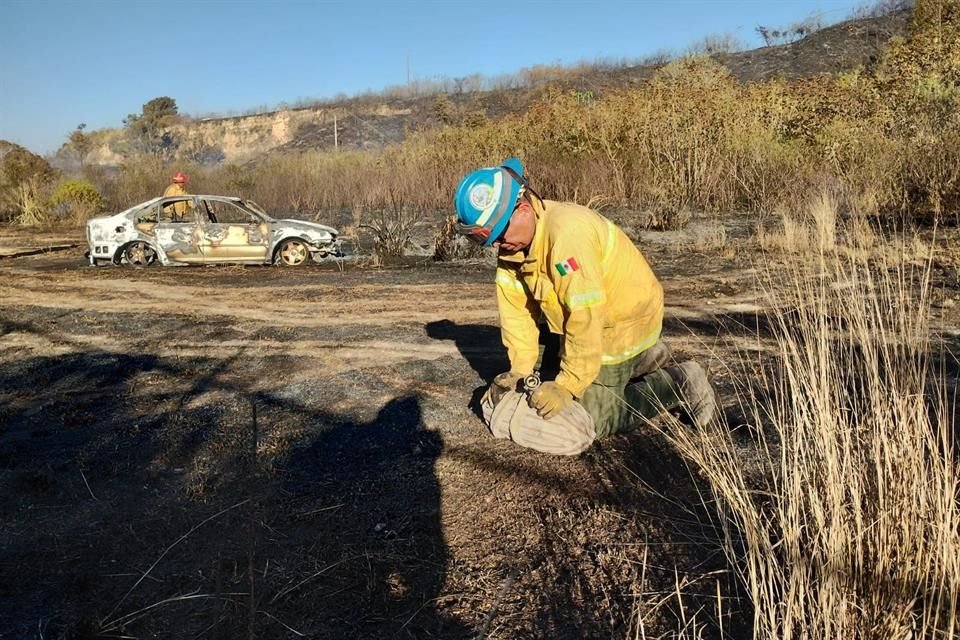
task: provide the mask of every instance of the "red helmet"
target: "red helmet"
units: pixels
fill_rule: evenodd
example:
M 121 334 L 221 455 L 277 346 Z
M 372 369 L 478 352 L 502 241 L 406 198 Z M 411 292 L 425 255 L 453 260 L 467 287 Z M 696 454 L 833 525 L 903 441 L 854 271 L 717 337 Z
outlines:
M 188 181 L 187 175 L 179 171 L 172 176 L 172 182 L 179 184 L 186 184 Z

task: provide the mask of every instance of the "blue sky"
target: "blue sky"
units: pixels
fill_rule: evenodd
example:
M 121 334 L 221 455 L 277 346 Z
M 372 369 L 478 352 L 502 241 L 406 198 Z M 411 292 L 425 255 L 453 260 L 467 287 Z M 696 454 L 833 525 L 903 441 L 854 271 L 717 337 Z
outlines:
M 475 72 L 491 77 L 539 64 L 568 64 L 601 58 L 636 58 L 664 49 L 679 51 L 706 35 L 731 33 L 753 47 L 761 44 L 753 29 L 760 24 L 779 28 L 820 11 L 825 22 L 843 21 L 862 0 L 607 0 L 549 0 L 372 2 L 360 0 L 351 2 L 220 0 L 86 0 L 2 0 L 0 28 L 0 136 L 40 153 L 52 153 L 81 121 L 90 129 L 121 126 L 123 118 L 156 96 L 173 96 L 182 112 L 196 115 L 214 112 L 241 112 L 258 106 L 374 90 L 405 83 L 408 71 L 413 78 L 461 77 Z

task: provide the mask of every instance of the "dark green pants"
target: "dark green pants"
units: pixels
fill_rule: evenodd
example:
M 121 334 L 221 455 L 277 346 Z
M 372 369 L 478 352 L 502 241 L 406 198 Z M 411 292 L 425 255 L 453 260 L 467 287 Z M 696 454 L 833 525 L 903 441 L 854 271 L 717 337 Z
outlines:
M 579 401 L 595 421 L 595 431 L 598 438 L 634 428 L 645 420 L 652 420 L 662 413 L 676 408 L 681 405 L 679 384 L 662 368 L 651 369 L 659 364 L 647 362 L 646 351 L 623 363 L 601 367 L 600 373 Z M 559 370 L 560 354 L 562 350 L 562 337 L 551 334 L 541 336 L 540 370 L 544 380 L 553 379 Z

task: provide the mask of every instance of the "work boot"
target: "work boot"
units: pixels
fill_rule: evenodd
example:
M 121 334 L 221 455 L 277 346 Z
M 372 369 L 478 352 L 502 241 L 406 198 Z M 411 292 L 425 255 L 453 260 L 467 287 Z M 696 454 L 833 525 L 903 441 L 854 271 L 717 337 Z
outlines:
M 715 415 L 717 407 L 715 393 L 702 366 L 694 361 L 687 361 L 677 366 L 664 369 L 679 386 L 684 412 L 692 425 L 698 428 L 703 428 L 708 425 Z

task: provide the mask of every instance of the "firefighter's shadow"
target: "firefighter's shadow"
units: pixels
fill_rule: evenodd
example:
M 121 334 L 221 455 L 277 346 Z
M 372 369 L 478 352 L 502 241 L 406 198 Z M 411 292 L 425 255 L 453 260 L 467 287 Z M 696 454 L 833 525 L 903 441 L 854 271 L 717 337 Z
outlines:
M 499 327 L 491 325 L 469 324 L 458 324 L 447 319 L 426 323 L 425 329 L 428 336 L 436 340 L 445 340 L 452 341 L 471 367 L 485 383 L 489 383 L 498 374 L 509 369 L 510 364 L 502 341 Z
M 94 636 L 121 627 L 131 635 L 205 637 L 214 639 L 247 636 L 278 637 L 279 619 L 302 636 L 355 638 L 467 636 L 469 630 L 437 606 L 450 559 L 440 520 L 440 492 L 434 466 L 444 446 L 440 435 L 423 427 L 419 398 L 409 395 L 389 400 L 373 418 L 358 419 L 317 408 L 294 388 L 249 390 L 237 374 L 251 365 L 241 354 L 226 359 L 182 358 L 79 350 L 74 353 L 20 359 L 0 371 L 0 518 L 16 527 L 0 552 L 0 563 L 11 568 L 0 580 L 0 592 L 12 605 L 0 614 L 0 636 L 20 637 L 45 614 L 38 592 L 58 601 L 58 617 L 45 630 L 50 637 Z M 149 604 L 186 591 L 206 593 L 217 597 L 176 600 L 176 606 L 149 608 Z M 0 321 L 0 332 L 41 332 L 30 324 Z M 136 572 L 102 576 L 103 566 L 137 567 Z M 125 623 L 127 612 L 143 609 L 143 614 Z
M 470 400 L 469 407 L 478 417 L 482 417 L 480 402 L 485 390 L 496 375 L 509 369 L 510 365 L 505 348 L 502 343 L 499 327 L 491 325 L 467 324 L 458 324 L 447 319 L 426 323 L 425 329 L 428 336 L 436 340 L 446 340 L 454 342 L 458 350 L 473 370 L 482 379 L 482 384 L 473 389 Z
M 440 492 L 434 466 L 444 447 L 440 434 L 423 428 L 419 399 L 411 395 L 390 400 L 370 423 L 343 422 L 328 428 L 304 448 L 283 462 L 283 499 L 301 504 L 301 512 L 310 516 L 298 526 L 308 526 L 311 543 L 303 547 L 302 555 L 326 570 L 292 595 L 301 601 L 294 610 L 304 610 L 312 600 L 324 599 L 325 612 L 320 636 L 365 638 L 393 636 L 460 638 L 466 636 L 468 630 L 454 619 L 439 612 L 434 605 L 445 579 L 448 554 L 440 521 Z
M 481 417 L 480 401 L 483 394 L 496 375 L 509 370 L 511 365 L 501 338 L 501 328 L 491 325 L 461 324 L 445 319 L 425 324 L 426 334 L 434 339 L 453 341 L 461 354 L 484 383 L 473 390 L 469 407 Z M 559 369 L 561 341 L 559 336 L 549 333 L 545 326 L 540 326 L 539 344 L 540 360 L 538 367 L 542 380 L 553 380 Z

